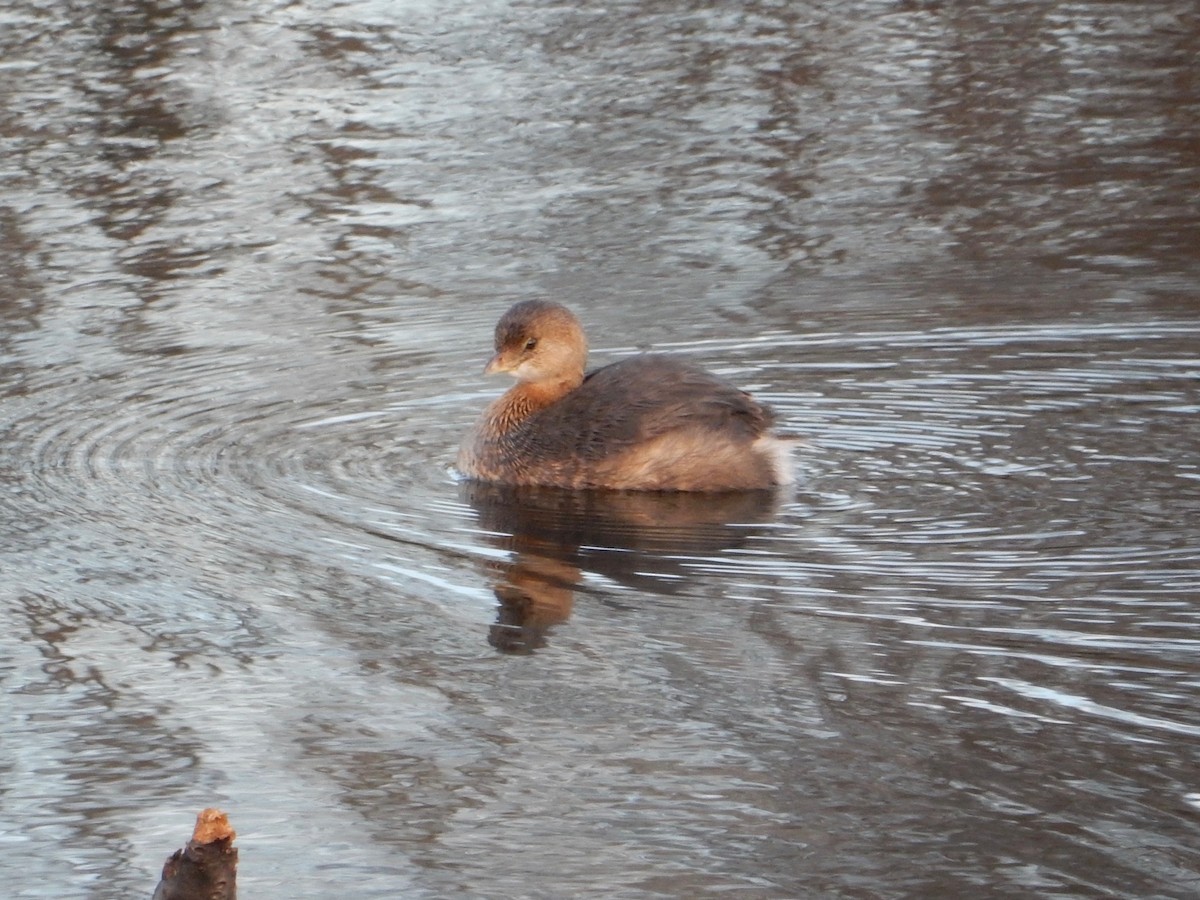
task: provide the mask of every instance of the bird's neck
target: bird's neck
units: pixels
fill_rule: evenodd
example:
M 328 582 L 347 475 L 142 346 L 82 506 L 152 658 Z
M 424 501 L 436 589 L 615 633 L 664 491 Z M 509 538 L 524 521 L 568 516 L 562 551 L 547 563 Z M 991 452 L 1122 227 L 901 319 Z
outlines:
M 491 404 L 487 412 L 487 418 L 494 434 L 501 434 L 510 431 L 541 410 L 553 404 L 576 388 L 582 381 L 582 374 L 578 378 L 535 382 L 519 382 Z

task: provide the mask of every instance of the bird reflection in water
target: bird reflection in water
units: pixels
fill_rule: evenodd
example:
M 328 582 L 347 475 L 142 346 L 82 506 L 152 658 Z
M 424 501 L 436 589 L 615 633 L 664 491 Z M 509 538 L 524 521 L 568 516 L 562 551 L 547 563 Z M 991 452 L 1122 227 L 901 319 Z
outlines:
M 544 646 L 552 628 L 568 620 L 585 570 L 641 591 L 660 594 L 680 592 L 695 575 L 688 565 L 698 557 L 741 546 L 757 530 L 774 519 L 781 499 L 778 491 L 713 493 L 608 491 L 575 491 L 543 487 L 521 487 L 467 481 L 462 486 L 464 499 L 475 509 L 482 529 L 493 534 L 493 545 L 512 552 L 511 560 L 495 566 L 494 594 L 499 602 L 497 621 L 489 630 L 489 643 L 504 653 L 530 653 Z

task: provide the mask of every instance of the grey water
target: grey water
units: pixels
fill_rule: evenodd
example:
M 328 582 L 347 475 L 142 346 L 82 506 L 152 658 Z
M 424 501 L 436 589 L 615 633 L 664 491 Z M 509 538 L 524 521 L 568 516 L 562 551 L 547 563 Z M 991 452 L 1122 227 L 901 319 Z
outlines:
M 243 897 L 1183 898 L 1200 895 L 1200 43 L 1196 6 L 1181 0 L 950 3 L 925 0 L 551 3 L 372 0 L 6 0 L 0 4 L 0 890 L 7 897 L 146 898 L 201 807 L 224 808 L 238 832 Z M 495 320 L 514 300 L 560 298 L 582 317 L 598 364 L 648 347 L 688 356 L 773 404 L 785 431 L 800 437 L 797 486 L 776 496 L 670 497 L 506 491 L 460 483 L 451 467 L 459 437 L 503 384 L 482 378 Z

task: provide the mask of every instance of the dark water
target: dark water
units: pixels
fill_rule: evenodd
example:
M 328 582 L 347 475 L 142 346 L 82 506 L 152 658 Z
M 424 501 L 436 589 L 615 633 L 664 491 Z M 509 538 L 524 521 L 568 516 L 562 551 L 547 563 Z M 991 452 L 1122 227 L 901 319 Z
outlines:
M 201 806 L 222 806 L 238 829 L 244 897 L 1195 897 L 1200 890 L 1200 25 L 1192 2 L 503 3 L 10 1 L 0 6 L 0 867 L 6 897 L 146 897 Z M 504 492 L 459 485 L 448 467 L 462 431 L 499 385 L 480 378 L 495 317 L 515 299 L 550 295 L 571 302 L 589 327 L 597 361 L 652 345 L 697 359 L 774 403 L 788 431 L 807 436 L 794 494 L 718 500 Z

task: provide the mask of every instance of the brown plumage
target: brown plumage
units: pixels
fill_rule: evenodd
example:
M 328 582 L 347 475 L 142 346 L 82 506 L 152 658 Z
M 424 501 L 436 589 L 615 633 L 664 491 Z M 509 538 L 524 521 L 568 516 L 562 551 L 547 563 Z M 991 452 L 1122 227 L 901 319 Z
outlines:
M 746 393 L 698 367 L 666 355 L 650 354 L 625 359 L 584 375 L 588 344 L 577 318 L 562 305 L 545 301 L 524 301 L 510 308 L 495 327 L 495 354 L 484 372 L 510 372 L 519 382 L 489 406 L 464 441 L 458 456 L 458 468 L 469 478 L 506 484 L 545 485 L 569 488 L 706 491 L 765 489 L 791 480 L 786 443 L 769 434 L 774 414 Z

